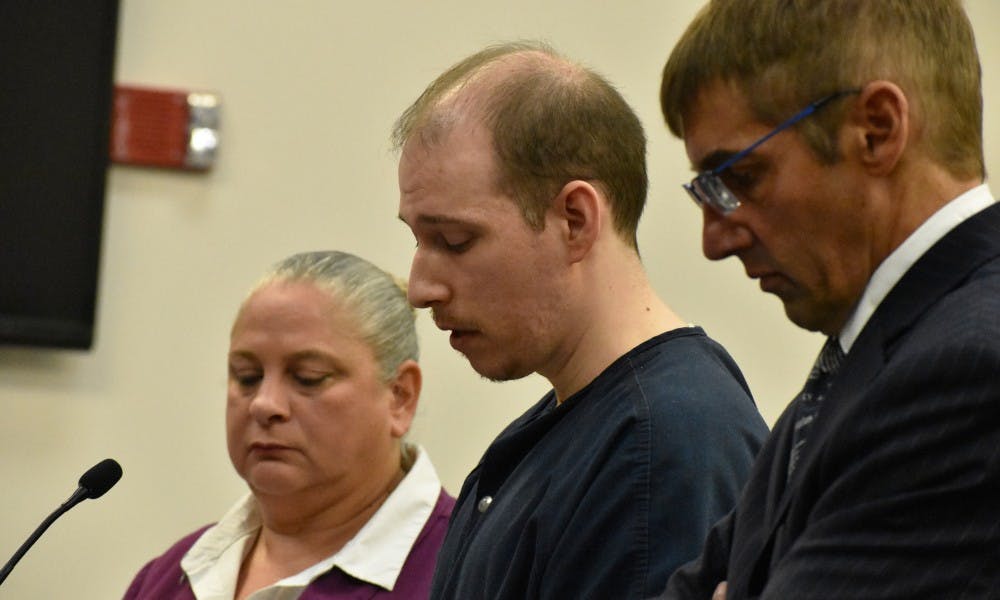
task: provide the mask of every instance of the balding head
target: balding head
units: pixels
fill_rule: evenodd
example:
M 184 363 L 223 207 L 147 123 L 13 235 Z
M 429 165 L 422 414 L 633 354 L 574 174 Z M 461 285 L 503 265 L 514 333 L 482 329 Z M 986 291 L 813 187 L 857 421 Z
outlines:
M 431 83 L 414 104 L 407 109 L 394 126 L 393 143 L 398 150 L 411 143 L 432 145 L 456 128 L 482 124 L 490 133 L 497 162 L 497 187 L 516 200 L 528 224 L 540 229 L 550 201 L 569 180 L 586 180 L 596 185 L 606 196 L 612 212 L 616 231 L 631 245 L 636 248 L 636 229 L 644 206 L 647 184 L 645 161 L 645 137 L 638 118 L 615 88 L 598 74 L 563 57 L 545 44 L 534 42 L 516 42 L 489 47 L 457 63 Z

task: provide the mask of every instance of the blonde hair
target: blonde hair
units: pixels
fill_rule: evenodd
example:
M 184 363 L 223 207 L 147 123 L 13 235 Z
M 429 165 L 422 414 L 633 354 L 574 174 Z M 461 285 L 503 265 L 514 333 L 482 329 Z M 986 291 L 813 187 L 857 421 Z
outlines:
M 338 251 L 319 251 L 295 254 L 275 264 L 252 289 L 248 297 L 265 286 L 278 282 L 309 282 L 345 305 L 355 318 L 365 340 L 373 351 L 379 366 L 383 381 L 388 382 L 394 378 L 399 367 L 406 360 L 419 360 L 419 350 L 415 327 L 415 314 L 406 297 L 406 286 L 404 282 L 367 261 L 352 254 Z

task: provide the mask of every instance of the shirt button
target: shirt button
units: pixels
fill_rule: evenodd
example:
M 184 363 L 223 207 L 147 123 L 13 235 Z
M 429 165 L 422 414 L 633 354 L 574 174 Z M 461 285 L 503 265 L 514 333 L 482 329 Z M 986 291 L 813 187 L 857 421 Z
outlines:
M 477 505 L 477 510 L 481 513 L 485 513 L 491 504 L 493 500 L 492 496 L 485 496 L 480 499 Z

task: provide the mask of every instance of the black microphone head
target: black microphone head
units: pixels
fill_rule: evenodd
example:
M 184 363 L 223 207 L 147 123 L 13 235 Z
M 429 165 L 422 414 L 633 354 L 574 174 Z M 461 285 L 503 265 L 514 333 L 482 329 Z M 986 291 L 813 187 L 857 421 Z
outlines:
M 122 468 L 114 459 L 108 458 L 98 463 L 83 474 L 79 480 L 79 486 L 86 490 L 86 497 L 92 499 L 98 498 L 105 493 L 119 481 L 122 475 Z

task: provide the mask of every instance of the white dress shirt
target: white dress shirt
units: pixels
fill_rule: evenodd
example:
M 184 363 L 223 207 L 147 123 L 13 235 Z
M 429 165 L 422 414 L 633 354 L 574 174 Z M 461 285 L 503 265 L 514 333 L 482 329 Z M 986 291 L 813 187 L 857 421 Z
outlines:
M 944 205 L 922 224 L 880 264 L 870 279 L 852 314 L 841 331 L 838 338 L 842 349 L 847 353 L 876 309 L 890 291 L 919 258 L 956 226 L 996 201 L 985 183 L 966 192 Z
M 253 593 L 248 600 L 295 600 L 311 581 L 335 567 L 357 578 L 388 590 L 392 589 L 410 551 L 437 503 L 441 488 L 439 477 L 425 451 L 417 446 L 417 458 L 409 471 L 377 511 L 354 537 L 335 554 L 300 572 Z M 248 493 L 229 510 L 217 524 L 205 531 L 182 559 L 181 565 L 198 600 L 233 600 L 242 561 L 251 548 L 261 526 L 260 517 L 252 494 Z

